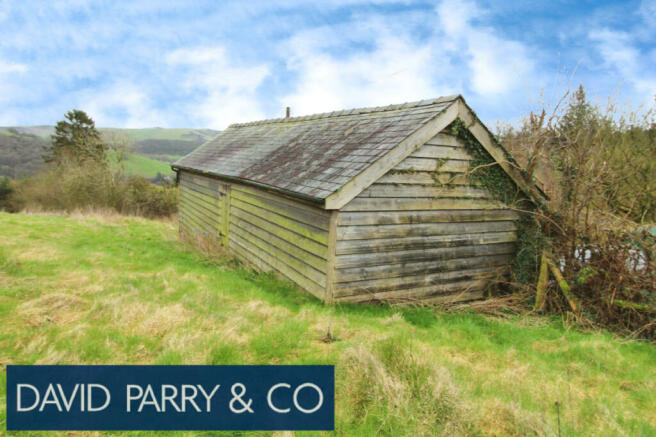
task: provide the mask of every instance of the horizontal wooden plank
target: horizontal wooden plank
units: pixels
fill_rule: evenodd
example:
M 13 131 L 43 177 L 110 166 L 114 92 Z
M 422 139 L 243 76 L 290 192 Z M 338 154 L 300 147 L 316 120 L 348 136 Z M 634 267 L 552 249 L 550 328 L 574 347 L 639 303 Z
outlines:
M 419 158 L 427 158 L 450 159 L 470 161 L 473 158 L 462 148 L 425 144 L 410 155 L 410 157 Z
M 437 159 L 419 158 L 407 158 L 395 166 L 392 170 L 399 171 L 425 171 L 432 172 L 437 170 L 438 161 Z
M 396 238 L 369 240 L 348 240 L 338 241 L 336 245 L 336 253 L 339 255 L 344 255 L 360 253 L 385 252 L 425 249 L 448 247 L 515 242 L 517 238 L 516 232 L 497 232 L 495 233 L 487 233 L 456 235 L 446 235 Z M 376 244 L 371 244 L 373 240 Z
M 295 205 L 290 205 L 273 199 L 261 197 L 250 193 L 244 193 L 238 190 L 234 190 L 231 195 L 233 199 L 238 199 L 244 202 L 294 220 L 327 231 L 329 228 L 329 216 L 322 211 L 314 211 L 310 212 L 303 208 L 299 208 Z
M 192 233 L 200 232 L 205 233 L 205 231 L 200 229 L 200 227 L 193 222 L 193 220 L 188 217 L 187 217 L 180 215 L 179 218 L 178 223 L 180 228 L 184 228 L 187 231 Z
M 477 233 L 494 232 L 504 232 L 515 231 L 517 228 L 515 221 L 487 221 L 487 222 L 437 223 L 378 225 L 346 226 L 339 226 L 337 229 L 337 237 L 338 241 L 345 240 L 370 240 L 370 245 L 375 246 L 377 238 L 397 238 L 422 236 L 447 235 Z
M 386 185 L 374 184 L 358 195 L 358 198 L 364 198 L 368 197 L 375 198 L 419 198 L 423 197 L 444 198 L 470 198 L 483 199 L 491 197 L 487 190 L 465 186 L 446 187 L 438 186 L 412 185 Z
M 278 269 L 272 266 L 244 247 L 241 246 L 236 242 L 230 239 L 229 244 L 229 248 L 236 257 L 245 264 L 253 267 L 260 272 L 274 272 L 281 277 L 293 282 L 302 289 L 312 294 L 321 299 L 323 291 L 316 288 L 311 282 L 283 264 Z M 298 282 L 308 282 L 304 285 Z
M 313 240 L 326 246 L 328 241 L 327 231 L 318 228 L 307 224 L 296 221 L 264 209 L 258 207 L 242 201 L 232 195 L 230 202 L 232 208 L 236 208 L 250 213 L 295 233 L 308 239 Z
M 324 259 L 327 257 L 327 246 L 290 231 L 264 219 L 232 206 L 230 216 L 231 220 L 235 217 L 245 221 L 249 223 L 297 246 Z
M 442 160 L 427 158 L 418 158 L 408 157 L 392 169 L 395 170 L 420 171 L 435 171 L 439 170 L 441 172 L 458 172 L 463 173 L 469 170 L 469 161 L 459 160 Z
M 180 207 L 180 211 L 185 212 L 186 210 L 190 210 L 204 219 L 210 224 L 214 224 L 219 223 L 219 215 L 199 205 L 200 202 L 189 198 L 185 196 L 179 196 Z
M 336 256 L 335 268 L 351 268 L 381 265 L 398 264 L 431 260 L 439 260 L 480 256 L 507 254 L 513 254 L 516 246 L 512 243 L 499 243 L 497 244 L 473 245 L 453 247 L 424 249 L 389 252 L 340 255 Z
M 194 174 L 192 174 L 192 182 L 196 183 L 196 184 L 205 186 L 213 191 L 218 191 L 222 194 L 226 194 L 228 189 L 229 183 L 217 179 L 211 176 L 205 176 Z
M 210 205 L 208 205 L 202 201 L 187 195 L 186 193 L 181 193 L 179 199 L 181 209 L 188 207 L 192 208 L 212 222 L 220 222 L 221 215 L 218 207 Z
M 214 236 L 215 234 L 207 225 L 202 222 L 197 220 L 194 216 L 188 215 L 181 215 L 179 220 L 195 230 L 193 231 L 199 232 L 204 235 L 209 236 Z
M 455 209 L 459 210 L 466 209 L 503 209 L 504 207 L 500 202 L 480 199 L 455 199 L 445 198 L 441 199 L 427 198 L 388 198 L 384 199 L 380 198 L 358 198 L 354 199 L 342 208 L 342 211 L 389 211 L 412 210 L 451 210 Z
M 205 187 L 215 191 L 219 190 L 219 185 L 220 185 L 219 181 L 213 178 L 205 176 L 198 175 L 190 172 L 182 171 L 181 176 L 181 181 L 189 181 L 194 183 Z
M 238 184 L 232 184 L 232 192 L 239 191 L 240 193 L 254 195 L 258 197 L 270 200 L 285 205 L 304 210 L 308 213 L 312 213 L 322 215 L 329 215 L 326 211 L 318 207 L 300 199 L 294 198 L 290 198 L 286 196 L 255 188 Z
M 370 301 L 383 301 L 398 304 L 434 303 L 438 304 L 442 304 L 473 300 L 483 298 L 485 290 L 489 284 L 488 280 L 468 280 L 434 286 L 422 287 L 411 289 L 379 293 L 369 293 L 343 297 L 335 300 L 339 302 L 359 303 Z
M 423 274 L 429 274 L 454 270 L 460 270 L 487 267 L 494 267 L 507 266 L 512 260 L 512 255 L 499 255 L 463 258 L 436 261 L 434 260 L 400 264 L 344 269 L 338 269 L 336 272 L 336 282 L 344 283 L 386 278 L 395 278 L 405 276 L 413 276 Z
M 191 189 L 190 188 L 185 186 L 180 188 L 180 192 L 186 193 L 197 198 L 206 202 L 210 205 L 217 205 L 220 203 L 219 202 L 218 198 L 207 195 Z
M 193 190 L 210 196 L 215 199 L 218 199 L 222 194 L 218 190 L 214 190 L 201 186 L 189 181 L 180 181 L 180 189 L 184 188 Z
M 183 199 L 197 207 L 200 207 L 208 216 L 215 217 L 218 221 L 222 214 L 221 208 L 216 204 L 211 204 L 206 201 L 195 196 L 186 191 L 180 191 L 179 196 L 181 200 Z
M 231 229 L 229 237 L 243 242 L 241 244 L 249 244 L 271 257 L 281 261 L 295 270 L 307 278 L 317 283 L 320 287 L 325 288 L 326 282 L 326 277 L 325 272 L 319 271 L 309 264 L 297 258 L 286 252 L 280 247 L 275 245 L 269 240 L 261 238 L 236 226 Z
M 219 201 L 219 197 L 214 197 L 197 191 L 186 186 L 180 186 L 180 192 L 187 193 L 204 201 L 212 205 L 218 205 Z
M 274 270 L 286 277 L 297 284 L 302 288 L 321 299 L 325 293 L 325 289 L 319 286 L 311 280 L 307 278 L 280 260 L 264 253 L 248 242 L 231 233 L 229 234 L 229 248 L 244 261 L 254 265 L 262 271 Z
M 406 211 L 366 212 L 340 212 L 337 220 L 337 224 L 342 226 L 347 225 L 382 225 L 399 224 L 422 223 L 446 223 L 451 222 L 455 223 L 480 221 L 519 220 L 519 215 L 515 211 L 503 209 L 501 210 L 450 210 Z
M 246 232 L 253 235 L 258 238 L 270 242 L 282 250 L 300 260 L 310 265 L 320 272 L 326 272 L 326 260 L 315 255 L 294 245 L 287 240 L 282 239 L 245 221 L 239 219 L 233 216 L 231 223 L 231 232 Z
M 379 179 L 374 185 L 383 184 L 406 184 L 429 185 L 469 185 L 472 183 L 466 175 L 459 173 L 452 174 L 450 173 L 430 172 L 422 171 L 407 172 L 403 171 L 391 171 Z
M 217 226 L 210 223 L 205 218 L 191 210 L 192 209 L 187 208 L 182 214 L 181 212 L 181 217 L 188 218 L 192 220 L 200 226 L 207 232 L 213 234 L 218 234 L 218 230 Z
M 362 281 L 358 283 L 343 283 L 335 284 L 334 295 L 337 298 L 353 295 L 390 292 L 397 292 L 403 290 L 437 286 L 451 282 L 490 279 L 503 276 L 497 267 L 472 269 L 444 272 L 429 275 L 407 276 L 397 278 Z
M 439 145 L 443 146 L 458 147 L 463 147 L 462 143 L 456 136 L 444 133 L 440 133 L 435 136 L 427 141 L 426 144 Z
M 434 172 L 433 178 L 436 185 L 438 184 L 450 186 L 451 185 L 464 185 L 475 186 L 469 177 L 465 174 L 460 173 L 438 172 Z

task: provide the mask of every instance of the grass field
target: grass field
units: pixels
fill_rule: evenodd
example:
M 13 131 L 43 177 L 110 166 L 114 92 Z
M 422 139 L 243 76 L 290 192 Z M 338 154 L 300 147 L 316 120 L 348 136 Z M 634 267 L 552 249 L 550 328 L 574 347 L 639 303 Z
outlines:
M 340 435 L 559 435 L 558 422 L 563 436 L 656 436 L 656 346 L 596 332 L 584 333 L 569 328 L 556 320 L 528 315 L 498 319 L 475 314 L 457 314 L 427 309 L 374 306 L 327 306 L 271 275 L 256 274 L 225 256 L 207 259 L 179 243 L 175 223 L 107 215 L 63 216 L 0 213 L 0 388 L 0 429 L 5 429 L 6 364 L 336 364 L 336 428 Z M 328 332 L 338 341 L 324 342 Z M 556 415 L 555 401 L 559 404 L 560 417 Z
M 146 157 L 132 153 L 126 153 L 123 164 L 126 174 L 131 175 L 139 175 L 148 178 L 153 178 L 157 176 L 157 172 L 163 175 L 172 175 L 173 173 L 169 163 L 162 161 Z M 110 152 L 110 156 L 116 156 L 114 153 Z

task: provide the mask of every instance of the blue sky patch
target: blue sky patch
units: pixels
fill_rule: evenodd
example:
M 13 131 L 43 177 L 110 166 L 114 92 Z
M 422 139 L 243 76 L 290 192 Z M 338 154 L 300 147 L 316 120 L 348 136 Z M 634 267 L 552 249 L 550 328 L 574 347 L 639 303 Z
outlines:
M 231 123 L 282 116 L 287 105 L 295 116 L 352 107 L 384 105 L 461 92 L 485 122 L 494 127 L 497 120 L 517 121 L 522 115 L 544 103 L 553 105 L 567 88 L 583 83 L 592 98 L 604 103 L 609 95 L 620 102 L 653 105 L 656 85 L 656 1 L 506 2 L 445 0 L 440 2 L 331 0 L 319 2 L 281 1 L 218 2 L 212 1 L 134 1 L 130 2 L 72 1 L 0 1 L 0 125 L 53 124 L 72 108 L 84 109 L 102 126 L 127 127 L 195 127 L 224 128 Z

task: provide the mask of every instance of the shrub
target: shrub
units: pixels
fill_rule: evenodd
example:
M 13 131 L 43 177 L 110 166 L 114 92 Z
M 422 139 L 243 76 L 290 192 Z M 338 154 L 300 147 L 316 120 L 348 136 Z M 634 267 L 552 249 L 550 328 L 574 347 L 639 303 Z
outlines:
M 49 166 L 43 171 L 30 178 L 20 181 L 9 201 L 9 210 L 16 211 L 25 209 L 32 210 L 59 211 L 70 212 L 81 209 L 112 209 L 120 213 L 150 217 L 166 217 L 177 211 L 177 189 L 173 186 L 157 186 L 142 177 L 134 176 L 127 178 L 119 171 L 113 171 L 102 163 L 88 161 L 81 165 L 70 163 L 66 165 Z
M 8 198 L 13 191 L 13 187 L 11 182 L 8 177 L 0 177 L 0 210 L 4 209 Z
M 612 105 L 605 112 L 588 102 L 581 86 L 570 98 L 568 104 L 548 116 L 546 111 L 528 116 L 519 130 L 504 131 L 504 143 L 513 151 L 524 150 L 524 171 L 531 178 L 538 170 L 549 177 L 551 201 L 535 212 L 543 236 L 547 238 L 547 248 L 551 258 L 556 262 L 576 299 L 581 302 L 582 312 L 576 316 L 582 324 L 603 326 L 650 338 L 656 338 L 656 273 L 654 226 L 647 224 L 656 220 L 656 127 L 653 111 L 617 113 Z M 571 307 L 558 289 L 557 283 L 551 283 L 546 309 L 566 314 Z
M 124 181 L 122 203 L 122 212 L 151 217 L 163 217 L 173 215 L 177 210 L 177 190 L 174 186 L 168 185 L 159 186 L 152 183 L 146 179 L 140 176 L 132 176 Z

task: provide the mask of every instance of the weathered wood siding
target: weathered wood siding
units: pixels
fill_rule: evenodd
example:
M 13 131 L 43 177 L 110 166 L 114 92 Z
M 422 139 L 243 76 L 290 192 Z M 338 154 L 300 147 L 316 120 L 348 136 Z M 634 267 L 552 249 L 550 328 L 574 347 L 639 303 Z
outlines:
M 472 185 L 467 175 L 471 158 L 458 140 L 451 135 L 439 134 L 424 145 L 342 208 L 337 217 L 335 260 L 335 283 L 332 291 L 334 301 L 359 301 L 375 299 L 421 299 L 426 300 L 467 299 L 480 297 L 490 276 L 507 269 L 514 251 L 517 214 L 492 199 L 487 190 Z
M 188 172 L 181 171 L 179 184 L 180 194 L 180 210 L 179 215 L 180 231 L 188 233 L 198 233 L 209 238 L 220 238 L 225 232 L 222 220 L 225 216 L 225 205 L 228 188 L 227 184 L 212 178 Z
M 331 212 L 310 205 L 298 200 L 240 184 L 228 183 L 216 178 L 180 171 L 180 229 L 184 232 L 196 233 L 222 241 L 238 258 L 262 271 L 274 270 L 298 284 L 303 288 L 321 299 L 326 299 L 328 244 Z
M 304 203 L 300 201 L 247 186 L 231 184 L 230 194 L 229 247 L 236 256 L 263 271 L 274 270 L 300 285 L 301 287 L 322 299 L 326 298 L 327 277 L 326 273 L 328 252 L 330 212 Z

